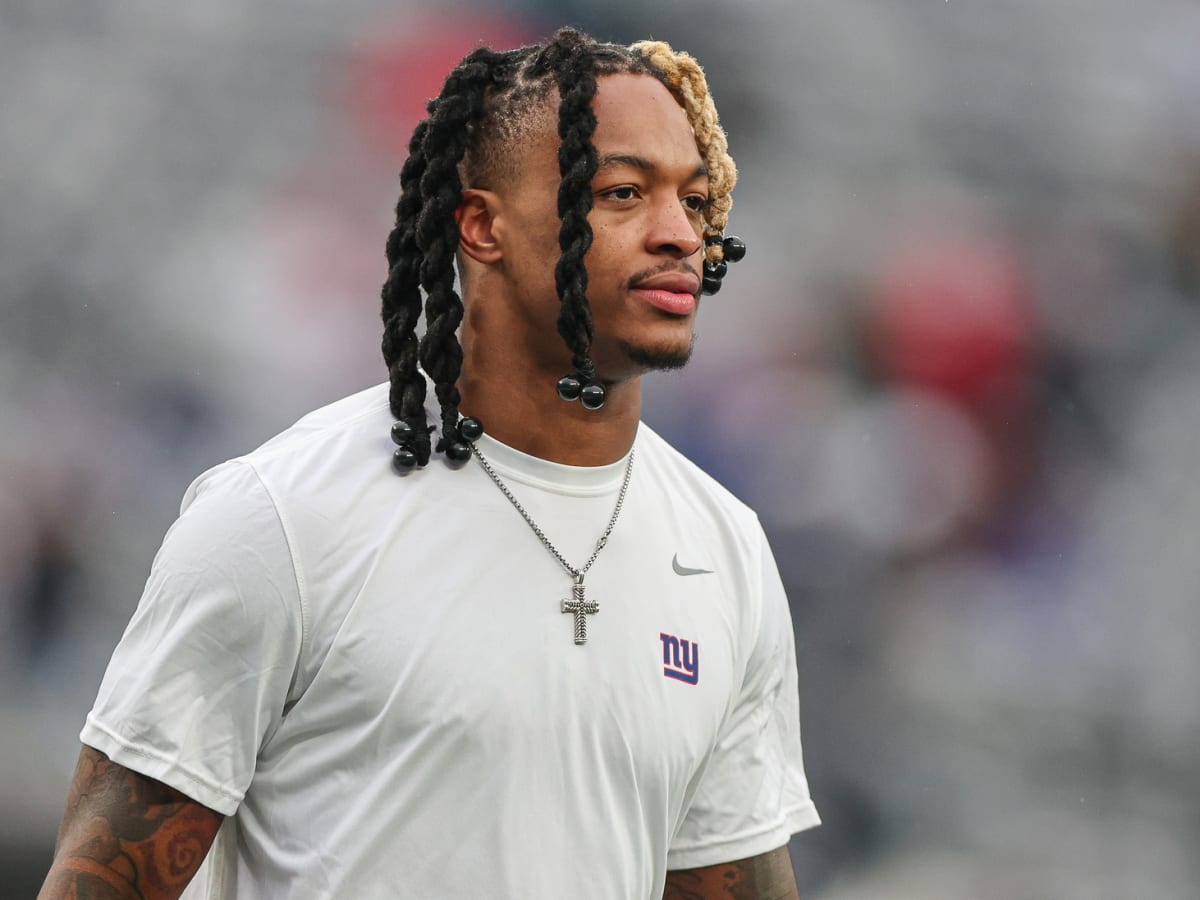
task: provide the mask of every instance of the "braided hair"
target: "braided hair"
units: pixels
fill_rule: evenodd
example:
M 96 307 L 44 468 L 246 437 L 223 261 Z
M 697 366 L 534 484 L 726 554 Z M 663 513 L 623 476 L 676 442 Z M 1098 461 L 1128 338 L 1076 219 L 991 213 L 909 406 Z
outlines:
M 477 420 L 459 418 L 457 384 L 464 354 L 456 332 L 463 318 L 463 302 L 454 288 L 454 263 L 459 237 L 455 214 L 465 185 L 485 186 L 526 135 L 553 92 L 558 94 L 560 255 L 554 274 L 560 305 L 557 328 L 571 354 L 575 374 L 559 381 L 559 394 L 568 400 L 582 395 L 585 406 L 601 406 L 603 394 L 590 354 L 594 331 L 584 259 L 594 237 L 587 218 L 592 208 L 592 181 L 599 164 L 592 138 L 597 122 L 591 106 L 600 76 L 619 73 L 646 74 L 661 80 L 686 113 L 709 174 L 710 197 L 705 214 L 705 289 L 714 293 L 724 272 L 724 258 L 737 259 L 744 250 L 722 238 L 737 173 L 701 69 L 691 55 L 675 52 L 664 42 L 645 42 L 629 47 L 600 43 L 571 28 L 561 29 L 546 43 L 503 52 L 482 48 L 472 51 L 448 75 L 438 96 L 427 103 L 428 117 L 415 128 L 400 176 L 401 187 L 394 228 L 387 239 L 388 276 L 382 288 L 383 356 L 388 369 L 396 469 L 402 473 L 426 464 L 435 450 L 458 462 L 470 457 L 469 443 L 483 431 Z M 425 412 L 426 384 L 422 369 L 433 382 L 440 411 L 440 437 L 434 447 Z M 425 335 L 416 338 L 424 290 Z

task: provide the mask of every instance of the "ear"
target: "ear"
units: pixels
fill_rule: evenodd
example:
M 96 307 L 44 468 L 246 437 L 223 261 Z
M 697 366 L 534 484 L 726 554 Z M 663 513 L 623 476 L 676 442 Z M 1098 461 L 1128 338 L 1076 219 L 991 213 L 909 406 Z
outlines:
M 462 201 L 454 212 L 459 231 L 459 247 L 470 258 L 484 264 L 493 264 L 501 258 L 502 253 L 499 241 L 493 227 L 499 208 L 499 200 L 494 192 L 477 189 L 463 190 Z

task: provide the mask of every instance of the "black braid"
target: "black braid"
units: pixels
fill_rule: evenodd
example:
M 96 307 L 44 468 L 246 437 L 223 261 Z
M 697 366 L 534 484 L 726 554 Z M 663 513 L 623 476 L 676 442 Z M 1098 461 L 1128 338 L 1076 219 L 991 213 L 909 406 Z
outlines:
M 485 94 L 493 79 L 493 67 L 499 56 L 486 48 L 479 48 L 467 56 L 447 79 L 439 100 L 429 119 L 424 147 L 427 163 L 421 179 L 422 208 L 416 226 L 416 244 L 421 253 L 420 282 L 427 295 L 425 310 L 427 328 L 420 344 L 420 362 L 435 384 L 435 391 L 441 408 L 442 432 L 436 448 L 440 452 L 457 439 L 459 392 L 457 387 L 463 356 L 456 330 L 463 319 L 463 303 L 454 288 L 454 263 L 459 235 L 454 213 L 462 199 L 462 185 L 458 168 L 466 152 L 470 136 L 469 129 L 483 114 Z
M 591 104 L 597 89 L 595 69 L 594 42 L 572 29 L 563 29 L 546 49 L 545 65 L 553 71 L 560 95 L 558 130 L 560 138 L 558 155 L 561 180 L 557 198 L 557 209 L 562 222 L 559 234 L 560 257 L 555 269 L 556 287 L 561 303 L 557 327 L 572 354 L 572 363 L 584 383 L 596 380 L 596 375 L 589 353 L 594 333 L 592 315 L 587 298 L 588 276 L 583 260 L 594 239 L 588 219 L 593 203 L 591 183 L 598 167 L 598 155 L 592 140 L 597 122 Z
M 409 154 L 400 174 L 402 190 L 396 209 L 396 224 L 388 239 L 386 249 L 390 272 L 381 292 L 384 327 L 382 345 L 384 360 L 388 367 L 390 387 L 389 404 L 394 417 L 411 425 L 414 432 L 413 449 L 420 465 L 426 465 L 430 455 L 430 443 L 425 412 L 426 383 L 418 368 L 418 342 L 415 329 L 422 310 L 419 283 L 419 258 L 416 242 L 416 217 L 422 205 L 420 181 L 426 167 L 426 158 L 423 146 L 428 127 L 427 119 L 418 125 L 409 144 Z M 432 113 L 435 103 L 431 102 L 429 108 Z

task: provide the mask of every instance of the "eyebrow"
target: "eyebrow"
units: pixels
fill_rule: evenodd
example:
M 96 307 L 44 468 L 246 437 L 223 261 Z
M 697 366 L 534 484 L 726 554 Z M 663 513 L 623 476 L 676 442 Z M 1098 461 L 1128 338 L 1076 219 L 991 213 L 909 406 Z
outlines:
M 653 161 L 640 156 L 631 154 L 611 153 L 602 156 L 599 160 L 597 172 L 622 167 L 628 167 L 652 173 L 657 171 L 658 167 Z M 703 161 L 691 175 L 689 179 L 707 176 L 709 171 Z

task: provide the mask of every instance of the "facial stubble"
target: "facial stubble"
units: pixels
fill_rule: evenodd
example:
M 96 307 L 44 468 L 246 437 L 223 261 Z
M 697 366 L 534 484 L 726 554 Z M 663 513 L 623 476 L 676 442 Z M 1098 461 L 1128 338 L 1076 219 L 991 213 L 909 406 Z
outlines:
M 697 332 L 693 331 L 687 347 L 682 349 L 668 348 L 653 348 L 640 346 L 624 340 L 618 341 L 618 347 L 627 358 L 644 371 L 666 371 L 682 369 L 689 361 L 696 344 Z

